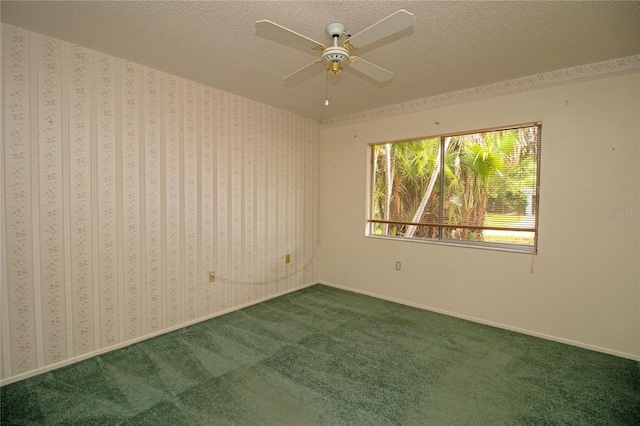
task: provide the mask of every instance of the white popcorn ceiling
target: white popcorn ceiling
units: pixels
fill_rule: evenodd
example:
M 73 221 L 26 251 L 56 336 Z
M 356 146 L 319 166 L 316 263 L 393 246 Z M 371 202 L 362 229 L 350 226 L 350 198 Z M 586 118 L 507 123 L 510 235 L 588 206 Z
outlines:
M 100 1 L 71 2 L 1 1 L 1 17 L 4 22 L 87 47 L 319 120 L 324 120 L 394 104 L 545 72 L 640 54 L 640 2 L 478 2 L 402 1 L 174 1 L 122 2 Z M 254 24 L 258 20 L 270 20 L 327 45 L 332 43 L 325 31 L 326 25 L 333 22 L 346 24 L 346 32 L 353 35 L 399 9 L 405 9 L 415 14 L 415 26 L 359 50 L 355 54 L 395 73 L 391 82 L 377 83 L 355 72 L 344 72 L 338 77 L 330 77 L 330 106 L 325 108 L 326 76 L 322 73 L 294 87 L 287 87 L 280 81 L 283 77 L 313 61 L 319 54 L 301 52 L 257 35 Z

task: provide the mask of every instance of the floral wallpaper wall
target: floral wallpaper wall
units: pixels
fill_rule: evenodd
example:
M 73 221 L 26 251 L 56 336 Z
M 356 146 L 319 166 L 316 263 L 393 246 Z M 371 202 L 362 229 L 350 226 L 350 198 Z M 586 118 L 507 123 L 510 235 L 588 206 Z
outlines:
M 3 25 L 2 103 L 3 121 L 0 180 L 1 260 L 1 357 L 0 376 L 5 382 L 105 350 L 314 283 L 317 277 L 319 124 L 315 121 L 114 57 L 8 25 Z M 216 271 L 216 282 L 208 283 L 208 271 Z M 291 263 L 285 264 L 285 254 L 291 254 Z

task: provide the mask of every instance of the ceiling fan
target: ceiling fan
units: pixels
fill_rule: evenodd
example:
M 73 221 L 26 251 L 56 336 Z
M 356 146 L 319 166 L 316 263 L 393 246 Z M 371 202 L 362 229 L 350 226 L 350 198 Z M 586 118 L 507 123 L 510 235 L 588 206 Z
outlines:
M 321 52 L 321 58 L 306 66 L 284 77 L 283 82 L 299 82 L 314 75 L 324 66 L 330 75 L 339 75 L 345 66 L 355 70 L 379 82 L 385 82 L 393 77 L 393 73 L 361 58 L 351 54 L 351 52 L 412 26 L 414 22 L 414 15 L 404 10 L 399 10 L 394 13 L 352 36 L 345 34 L 345 25 L 338 23 L 327 24 L 326 31 L 333 41 L 333 46 L 326 47 L 321 43 L 270 21 L 266 20 L 256 21 L 257 30 L 269 38 L 290 46 L 304 50 Z M 338 45 L 338 39 L 344 35 L 348 36 L 342 47 Z

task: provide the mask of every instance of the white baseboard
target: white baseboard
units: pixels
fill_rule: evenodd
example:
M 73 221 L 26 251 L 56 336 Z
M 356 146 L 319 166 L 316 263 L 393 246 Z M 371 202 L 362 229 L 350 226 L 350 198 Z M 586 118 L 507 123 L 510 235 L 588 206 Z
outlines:
M 63 367 L 115 350 L 192 325 L 229 313 L 278 297 L 318 284 L 317 282 L 311 282 L 296 288 L 284 291 L 203 317 L 166 329 L 94 351 L 8 378 L 0 381 L 0 387 Z M 507 325 L 440 309 L 410 302 L 374 293 L 326 282 L 320 284 L 339 289 L 401 304 L 486 325 L 565 344 L 616 356 L 640 362 L 640 356 L 588 344 Z
M 582 348 L 615 356 L 636 361 L 640 361 L 640 355 L 636 355 L 624 352 L 609 349 L 555 336 L 524 329 L 469 316 L 456 313 L 428 306 L 414 303 L 370 292 L 325 282 L 319 283 L 339 289 L 356 293 L 413 307 L 458 318 L 485 325 L 516 332 L 527 335 Z
M 135 338 L 124 342 L 87 353 L 20 374 L 16 375 L 0 381 L 0 386 L 6 385 L 57 369 L 63 367 L 112 351 L 155 337 L 217 317 L 232 312 L 290 293 L 301 290 L 318 283 L 315 281 L 292 289 L 281 292 L 259 299 L 212 314 L 156 332 Z

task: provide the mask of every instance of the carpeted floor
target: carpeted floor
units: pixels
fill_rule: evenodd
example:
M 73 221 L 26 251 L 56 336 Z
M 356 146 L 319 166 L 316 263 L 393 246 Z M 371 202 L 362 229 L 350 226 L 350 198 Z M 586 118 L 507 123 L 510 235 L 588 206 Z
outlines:
M 1 388 L 1 424 L 130 425 L 476 425 L 640 425 L 640 365 L 632 361 L 465 321 L 324 286 L 318 285 Z

